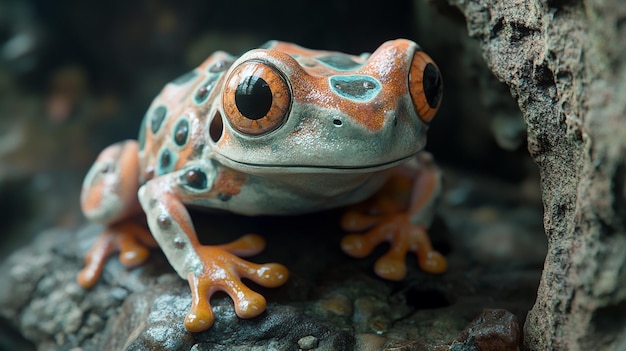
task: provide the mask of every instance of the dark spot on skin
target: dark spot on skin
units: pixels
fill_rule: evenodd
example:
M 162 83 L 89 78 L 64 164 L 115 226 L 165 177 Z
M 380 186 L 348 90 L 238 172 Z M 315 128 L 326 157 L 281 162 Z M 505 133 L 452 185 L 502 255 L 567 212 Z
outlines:
M 231 199 L 233 195 L 229 194 L 220 193 L 219 195 L 218 193 L 218 197 L 221 201 L 225 202 Z
M 265 80 L 258 76 L 253 75 L 245 78 L 237 87 L 235 94 L 235 102 L 239 111 L 243 116 L 252 120 L 257 120 L 264 117 L 268 112 L 272 105 L 272 93 L 268 84 Z
M 166 214 L 162 214 L 158 216 L 157 221 L 158 226 L 162 229 L 168 229 L 171 227 L 172 221 L 170 216 Z
M 436 108 L 440 101 L 443 93 L 443 88 L 441 76 L 438 69 L 432 64 L 428 63 L 424 69 L 423 82 L 423 89 L 428 105 L 432 108 Z
M 182 179 L 183 184 L 195 189 L 203 190 L 207 188 L 207 177 L 205 172 L 199 168 L 193 168 L 188 170 L 183 174 Z
M 174 239 L 174 244 L 175 248 L 180 249 L 181 249 L 185 248 L 186 244 L 184 241 Z
M 100 170 L 101 173 L 105 174 L 109 173 L 113 173 L 115 169 L 115 164 L 113 163 L 108 163 L 104 165 Z
M 174 138 L 175 143 L 179 146 L 182 146 L 186 144 L 188 138 L 189 130 L 189 123 L 187 119 L 182 117 L 175 127 Z
M 160 168 L 163 170 L 167 169 L 171 166 L 172 162 L 172 158 L 171 154 L 169 150 L 165 149 L 162 153 L 160 159 Z
M 151 118 L 151 129 L 153 134 L 156 134 L 159 130 L 160 129 L 167 114 L 167 109 L 165 106 L 161 105 L 154 109 L 152 113 Z
M 195 96 L 196 102 L 200 102 L 204 100 L 208 95 L 208 91 L 209 93 L 208 86 L 204 85 L 200 87 Z
M 353 70 L 357 69 L 362 66 L 361 64 L 356 62 L 350 57 L 346 55 L 337 54 L 327 55 L 329 56 L 318 57 L 317 60 L 335 69 L 342 70 Z
M 211 73 L 217 73 L 222 72 L 229 68 L 232 63 L 224 60 L 221 60 L 211 65 L 208 70 Z
M 194 97 L 194 101 L 198 104 L 200 104 L 204 103 L 209 96 L 215 85 L 215 83 L 217 79 L 220 75 L 211 75 L 207 81 L 199 88 Z
M 171 83 L 175 85 L 182 85 L 194 79 L 197 75 L 197 74 L 194 69 L 180 76 L 172 81 Z

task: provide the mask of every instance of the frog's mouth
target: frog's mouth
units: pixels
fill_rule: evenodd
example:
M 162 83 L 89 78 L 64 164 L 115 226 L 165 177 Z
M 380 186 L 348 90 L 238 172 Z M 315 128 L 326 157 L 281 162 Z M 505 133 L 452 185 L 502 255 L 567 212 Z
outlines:
M 382 171 L 399 165 L 414 157 L 415 153 L 401 158 L 376 164 L 366 165 L 318 165 L 296 164 L 267 164 L 255 163 L 238 160 L 233 159 L 223 155 L 219 155 L 219 160 L 225 165 L 231 168 L 245 172 L 252 173 L 278 173 L 287 171 L 293 173 L 368 173 Z

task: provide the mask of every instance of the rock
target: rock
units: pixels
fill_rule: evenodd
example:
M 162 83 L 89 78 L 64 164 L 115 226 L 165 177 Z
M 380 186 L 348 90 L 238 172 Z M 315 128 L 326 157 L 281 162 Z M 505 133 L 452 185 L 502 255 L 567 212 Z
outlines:
M 516 317 L 506 310 L 497 310 L 487 309 L 466 328 L 450 346 L 450 351 L 462 351 L 466 350 L 487 351 L 516 351 L 520 349 L 521 335 L 521 331 Z
M 623 24 L 626 17 L 626 3 L 618 0 L 534 1 L 507 0 L 503 1 L 476 0 L 472 1 L 448 0 L 447 2 L 460 10 L 466 19 L 469 35 L 479 40 L 487 64 L 495 75 L 508 86 L 519 105 L 528 128 L 528 150 L 539 167 L 544 207 L 544 224 L 549 243 L 545 266 L 536 302 L 525 323 L 525 347 L 530 350 L 611 350 L 626 349 L 626 262 L 626 197 L 624 192 L 626 181 L 626 69 L 626 35 Z
M 319 339 L 311 335 L 303 337 L 299 340 L 298 341 L 299 348 L 303 350 L 309 350 L 317 348 L 319 345 Z
M 320 234 L 304 233 L 302 237 L 294 238 L 287 236 L 294 224 L 323 218 L 322 223 L 329 223 L 337 214 L 329 213 L 293 218 L 294 222 L 252 221 L 260 228 L 270 225 L 277 233 L 265 236 L 271 244 L 263 255 L 273 256 L 290 267 L 292 278 L 285 286 L 275 289 L 261 289 L 269 302 L 267 311 L 256 318 L 244 320 L 235 315 L 231 300 L 225 295 L 216 295 L 212 300 L 216 321 L 213 327 L 205 332 L 193 334 L 186 331 L 182 323 L 191 304 L 191 296 L 186 282 L 176 276 L 162 254 L 157 249 L 144 266 L 127 271 L 114 257 L 107 262 L 101 279 L 91 291 L 80 288 L 76 282 L 76 274 L 83 264 L 82 257 L 102 228 L 97 225 L 90 225 L 78 231 L 52 230 L 41 233 L 30 245 L 12 254 L 0 267 L 0 318 L 12 330 L 16 330 L 40 350 L 79 348 L 83 350 L 244 350 L 255 349 L 292 350 L 297 348 L 316 350 L 365 350 L 410 345 L 409 350 L 421 345 L 431 350 L 461 342 L 460 332 L 486 307 L 505 308 L 523 317 L 533 298 L 539 274 L 515 270 L 515 264 L 503 273 L 486 274 L 484 267 L 477 270 L 456 262 L 466 262 L 467 251 L 450 252 L 451 270 L 443 276 L 428 276 L 412 265 L 407 281 L 394 283 L 375 278 L 371 271 L 372 259 L 359 261 L 329 249 L 328 243 L 338 244 L 339 235 L 331 230 L 325 231 L 313 225 L 306 229 Z M 499 331 L 512 330 L 507 319 L 492 319 L 481 324 L 480 341 L 492 337 L 488 328 Z M 293 256 L 305 244 L 306 252 Z M 245 221 L 227 221 L 239 226 Z

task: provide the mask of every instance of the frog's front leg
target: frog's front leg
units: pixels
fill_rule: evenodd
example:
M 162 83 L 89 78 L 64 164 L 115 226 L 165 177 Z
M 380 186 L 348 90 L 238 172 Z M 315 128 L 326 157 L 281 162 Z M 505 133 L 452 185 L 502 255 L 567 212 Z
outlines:
M 211 201 L 219 201 L 233 194 L 228 193 L 233 183 L 229 178 L 234 173 L 226 169 L 218 169 L 211 165 L 190 166 L 190 167 L 152 179 L 142 186 L 139 192 L 140 202 L 146 213 L 151 231 L 173 267 L 181 278 L 188 280 L 192 294 L 192 306 L 185 320 L 185 327 L 192 332 L 199 332 L 210 328 L 214 321 L 214 317 L 209 301 L 211 296 L 218 291 L 224 291 L 233 299 L 237 316 L 244 318 L 254 317 L 265 311 L 266 303 L 264 297 L 248 288 L 240 279 L 247 278 L 265 287 L 276 287 L 281 285 L 287 280 L 288 272 L 284 266 L 277 264 L 255 264 L 237 257 L 256 254 L 264 248 L 264 240 L 255 235 L 247 235 L 232 243 L 216 246 L 207 246 L 200 243 L 185 204 L 209 206 Z
M 108 257 L 117 252 L 121 263 L 128 267 L 136 266 L 144 262 L 149 256 L 149 249 L 157 245 L 143 221 L 138 216 L 142 213 L 137 197 L 138 185 L 138 143 L 132 139 L 111 145 L 101 152 L 85 178 L 82 189 L 81 198 L 81 204 L 82 210 L 86 217 L 93 221 L 102 223 L 107 226 L 85 256 L 85 267 L 78 273 L 77 280 L 80 285 L 86 288 L 92 287 L 97 281 Z
M 430 273 L 443 273 L 447 268 L 447 263 L 444 257 L 433 248 L 426 230 L 430 226 L 434 213 L 435 204 L 441 188 L 441 176 L 429 153 L 421 152 L 414 161 L 397 169 L 388 182 L 379 192 L 359 209 L 347 212 L 342 219 L 342 227 L 349 232 L 366 232 L 361 234 L 350 234 L 343 238 L 341 245 L 343 251 L 354 257 L 364 257 L 369 255 L 377 245 L 383 242 L 390 242 L 390 250 L 375 262 L 375 272 L 381 277 L 395 281 L 403 279 L 406 274 L 406 256 L 408 252 L 415 252 L 421 269 Z

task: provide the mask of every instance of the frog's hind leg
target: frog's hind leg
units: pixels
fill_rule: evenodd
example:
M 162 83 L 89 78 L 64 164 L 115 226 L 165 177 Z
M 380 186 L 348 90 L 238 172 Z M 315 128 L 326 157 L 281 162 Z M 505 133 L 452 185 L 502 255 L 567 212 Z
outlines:
M 432 221 L 436 200 L 440 192 L 441 184 L 441 176 L 429 153 L 422 152 L 410 163 L 399 168 L 383 189 L 362 208 L 347 212 L 342 219 L 342 227 L 349 232 L 364 232 L 350 234 L 343 238 L 341 245 L 343 251 L 354 257 L 364 257 L 369 255 L 378 244 L 389 241 L 390 250 L 375 262 L 375 273 L 383 278 L 396 281 L 404 278 L 406 274 L 406 265 L 405 258 L 408 252 L 416 253 L 419 266 L 424 271 L 435 274 L 443 273 L 447 268 L 446 259 L 434 249 L 426 231 Z
M 139 186 L 138 146 L 136 141 L 129 140 L 112 145 L 103 150 L 90 170 L 84 180 L 81 196 L 81 203 L 82 211 L 88 219 L 104 224 L 106 228 L 84 257 L 86 265 L 79 273 L 77 279 L 79 284 L 86 288 L 92 287 L 97 281 L 108 257 L 117 252 L 122 263 L 128 267 L 136 266 L 144 262 L 149 256 L 149 248 L 157 246 L 144 221 L 137 217 L 142 212 L 137 197 L 137 193 Z

